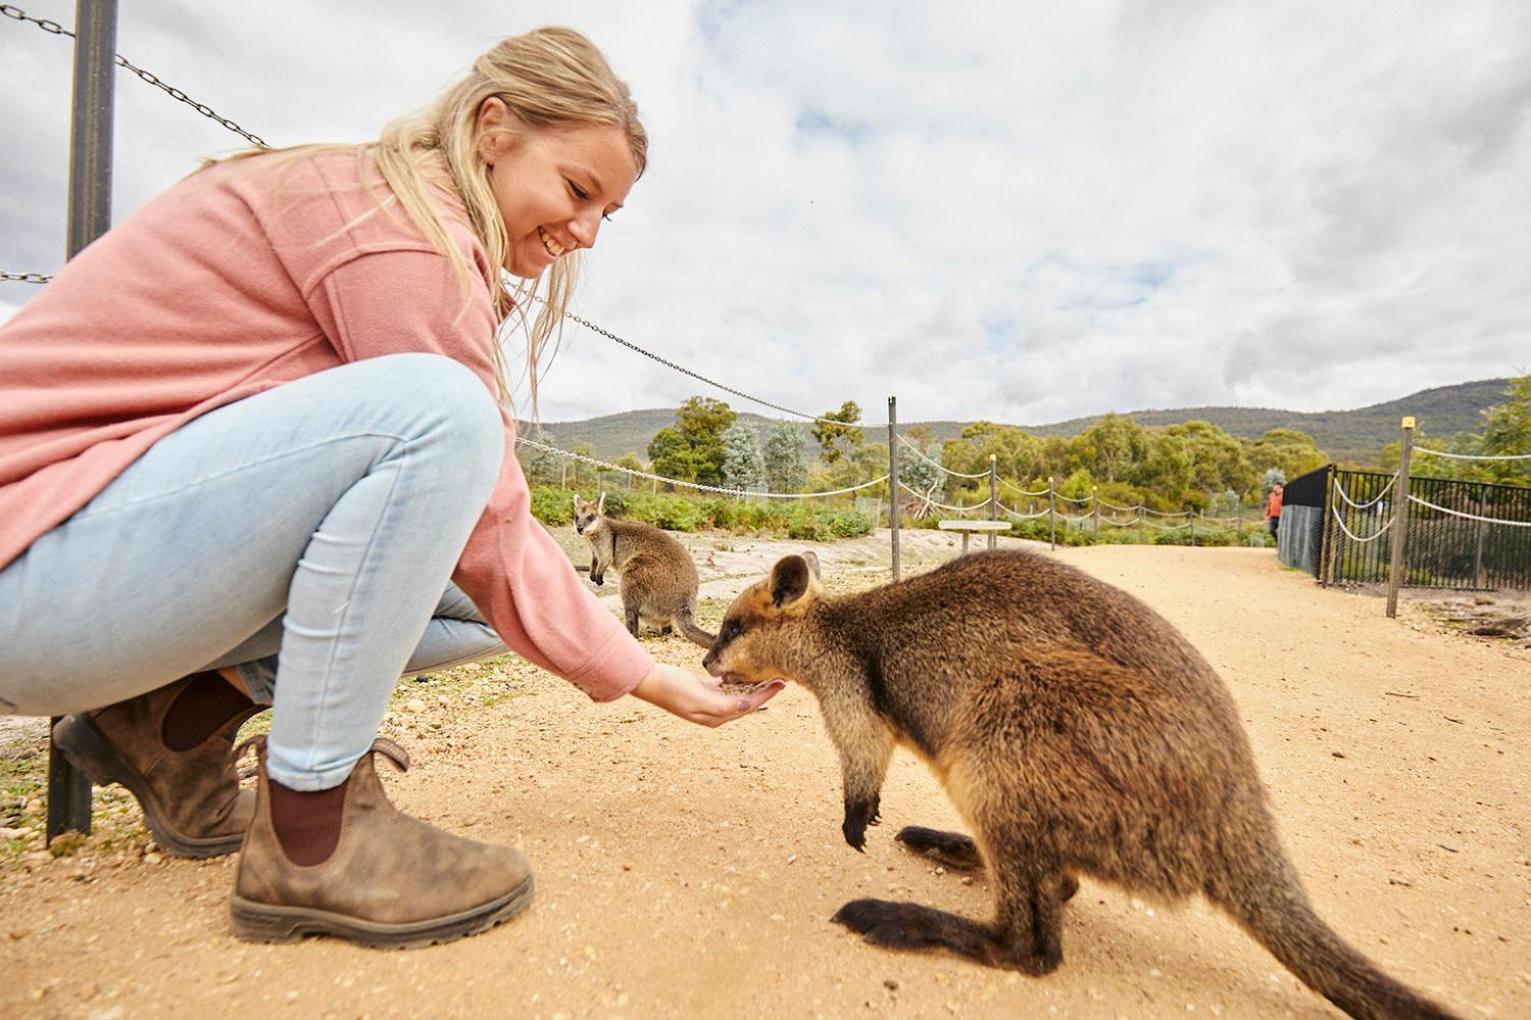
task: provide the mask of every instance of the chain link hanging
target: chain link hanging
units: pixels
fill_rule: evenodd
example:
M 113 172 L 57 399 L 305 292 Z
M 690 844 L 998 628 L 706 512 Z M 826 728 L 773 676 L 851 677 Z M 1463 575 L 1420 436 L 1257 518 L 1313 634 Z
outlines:
M 260 148 L 270 147 L 262 138 L 244 129 L 236 122 L 219 114 L 210 107 L 189 97 L 184 91 L 161 80 L 155 74 L 132 63 L 120 54 L 115 54 L 116 65 L 128 70 L 145 82 L 163 91 L 168 95 L 228 130 L 242 136 L 253 145 Z M 55 21 L 33 17 L 14 5 L 0 3 L 0 14 L 15 21 L 30 22 L 50 34 L 74 38 L 76 34 Z

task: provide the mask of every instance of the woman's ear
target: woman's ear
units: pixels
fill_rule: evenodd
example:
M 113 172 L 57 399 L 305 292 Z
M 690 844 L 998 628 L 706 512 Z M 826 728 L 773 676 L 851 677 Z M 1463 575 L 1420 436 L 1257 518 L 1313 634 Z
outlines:
M 513 116 L 504 101 L 496 96 L 490 96 L 480 104 L 475 121 L 475 132 L 480 156 L 490 166 L 503 155 L 510 143 L 513 127 Z

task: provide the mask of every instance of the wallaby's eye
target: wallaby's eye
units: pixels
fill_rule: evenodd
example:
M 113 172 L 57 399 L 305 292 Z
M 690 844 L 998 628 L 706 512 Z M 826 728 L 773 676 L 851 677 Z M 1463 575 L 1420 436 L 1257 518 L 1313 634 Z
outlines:
M 737 619 L 730 619 L 725 622 L 720 630 L 719 639 L 725 643 L 734 639 L 741 633 L 742 628 Z

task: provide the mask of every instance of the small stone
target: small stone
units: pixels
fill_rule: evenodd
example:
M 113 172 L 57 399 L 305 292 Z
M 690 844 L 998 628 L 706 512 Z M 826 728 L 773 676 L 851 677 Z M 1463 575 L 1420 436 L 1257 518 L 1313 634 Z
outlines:
M 884 987 L 891 991 L 895 991 L 899 988 L 899 984 L 897 980 L 889 978 L 884 980 L 883 983 Z
M 424 711 L 426 706 L 422 700 L 415 698 L 409 700 L 404 706 L 406 711 L 412 713 L 420 713 Z
M 26 836 L 28 830 L 22 828 L 8 827 L 0 827 L 0 840 L 18 839 Z

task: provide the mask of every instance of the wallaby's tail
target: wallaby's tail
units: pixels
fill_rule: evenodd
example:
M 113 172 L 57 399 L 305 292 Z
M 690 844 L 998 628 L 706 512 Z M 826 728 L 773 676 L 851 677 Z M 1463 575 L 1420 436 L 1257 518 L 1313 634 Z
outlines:
M 1397 1020 L 1451 1020 L 1454 1015 L 1384 974 L 1376 965 L 1345 942 L 1314 913 L 1298 878 L 1271 832 L 1268 844 L 1236 851 L 1223 864 L 1229 873 L 1208 878 L 1206 890 L 1210 898 L 1234 917 L 1256 939 L 1304 983 L 1352 1017 Z
M 705 648 L 710 648 L 715 641 L 716 635 L 708 633 L 697 626 L 693 620 L 692 611 L 689 606 L 676 615 L 676 621 L 685 637 Z

